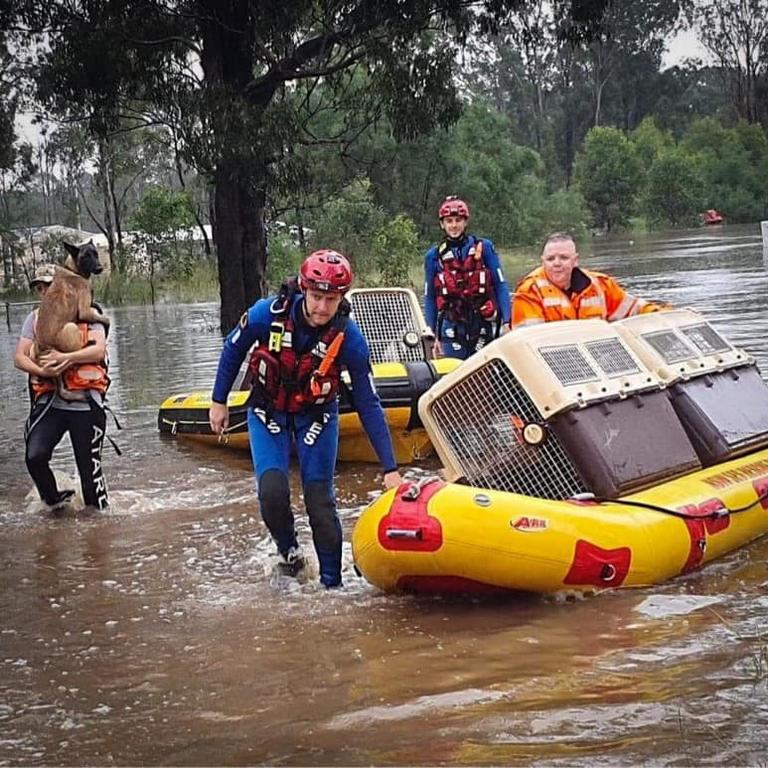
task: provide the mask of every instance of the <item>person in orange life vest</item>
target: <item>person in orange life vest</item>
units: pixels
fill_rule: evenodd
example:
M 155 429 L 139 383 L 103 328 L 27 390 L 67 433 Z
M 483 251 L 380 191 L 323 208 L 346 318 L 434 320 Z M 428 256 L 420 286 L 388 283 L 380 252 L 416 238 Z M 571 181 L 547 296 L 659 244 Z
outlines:
M 442 242 L 431 247 L 425 255 L 425 312 L 427 324 L 435 334 L 434 355 L 465 359 L 495 337 L 508 331 L 510 320 L 510 294 L 498 257 L 490 240 L 479 238 L 467 232 L 470 213 L 467 203 L 452 195 L 442 202 L 438 211 L 440 226 L 445 236 Z
M 549 236 L 544 246 L 541 257 L 541 266 L 532 271 L 519 282 L 513 297 L 512 326 L 518 328 L 550 321 L 599 318 L 614 321 L 638 314 L 662 310 L 667 306 L 638 298 L 623 289 L 615 279 L 602 273 L 586 270 L 579 266 L 579 257 L 573 237 L 564 233 L 556 233 Z
M 381 463 L 385 488 L 396 487 L 403 481 L 397 469 L 385 415 L 372 384 L 369 347 L 358 326 L 348 317 L 350 308 L 344 297 L 352 282 L 352 272 L 347 258 L 329 249 L 314 252 L 302 263 L 298 280 L 286 281 L 277 295 L 262 299 L 250 307 L 224 342 L 213 391 L 209 418 L 212 431 L 221 435 L 228 427 L 227 397 L 248 351 L 253 349 L 248 367 L 253 387 L 248 410 L 249 439 L 258 488 L 261 515 L 278 549 L 281 570 L 295 576 L 305 564 L 298 545 L 291 506 L 288 474 L 291 443 L 295 439 L 307 512 L 320 568 L 320 582 L 328 588 L 341 586 L 342 531 L 336 508 L 334 477 L 338 439 L 338 396 L 341 368 L 348 369 L 355 408 Z
M 53 511 L 60 509 L 74 496 L 74 490 L 59 490 L 50 463 L 53 452 L 65 433 L 69 433 L 86 505 L 102 510 L 108 506 L 108 495 L 102 467 L 101 455 L 106 424 L 104 397 L 108 384 L 106 373 L 106 335 L 103 326 L 80 324 L 84 347 L 71 353 L 52 350 L 37 362 L 29 355 L 34 344 L 37 313 L 35 309 L 25 319 L 14 357 L 15 366 L 29 375 L 32 405 L 25 431 L 26 450 L 25 455 L 26 466 L 44 503 Z M 40 295 L 44 294 L 53 279 L 52 274 L 36 273 L 30 284 Z

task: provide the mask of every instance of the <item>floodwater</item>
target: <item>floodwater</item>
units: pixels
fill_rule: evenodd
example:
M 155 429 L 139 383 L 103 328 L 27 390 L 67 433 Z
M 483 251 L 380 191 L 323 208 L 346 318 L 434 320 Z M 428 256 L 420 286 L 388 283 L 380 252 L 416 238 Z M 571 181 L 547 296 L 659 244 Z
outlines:
M 258 514 L 248 455 L 161 439 L 156 429 L 157 406 L 169 393 L 210 387 L 220 344 L 214 305 L 115 308 L 110 348 L 114 385 L 110 400 L 124 429 L 111 431 L 124 455 L 104 447 L 113 508 L 107 515 L 51 519 L 30 499 L 21 436 L 26 407 L 25 381 L 8 363 L 25 311 L 11 312 L 11 331 L 0 326 L 0 526 L 0 765 L 409 765 L 768 765 L 768 540 L 759 541 L 699 571 L 656 588 L 605 594 L 571 602 L 532 597 L 483 600 L 385 596 L 354 575 L 346 544 L 344 589 L 327 593 L 312 580 L 299 582 L 274 575 L 274 551 Z M 582 263 L 617 274 L 638 294 L 704 310 L 726 337 L 752 351 L 768 372 L 767 276 L 763 266 L 758 226 L 717 228 L 596 242 Z M 361 508 L 380 488 L 381 477 L 375 466 L 340 466 L 339 501 L 347 541 Z M 64 444 L 55 463 L 63 478 L 74 474 Z M 300 539 L 311 549 L 306 518 L 299 516 Z

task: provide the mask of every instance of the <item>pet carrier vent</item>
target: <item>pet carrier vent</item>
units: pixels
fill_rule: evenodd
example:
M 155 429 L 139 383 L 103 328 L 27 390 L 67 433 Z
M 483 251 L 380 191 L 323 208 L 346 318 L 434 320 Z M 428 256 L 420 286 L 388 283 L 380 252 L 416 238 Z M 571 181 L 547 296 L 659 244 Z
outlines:
M 543 440 L 535 445 L 529 444 L 524 436 L 526 425 L 538 425 L 542 420 L 534 404 L 504 362 L 498 359 L 492 359 L 432 402 L 430 410 L 433 428 L 439 430 L 464 477 L 470 485 L 507 491 L 542 498 L 563 499 L 585 490 L 573 465 L 554 434 L 547 434 L 543 425 Z
M 680 380 L 754 363 L 750 355 L 731 346 L 698 312 L 688 309 L 681 309 L 640 315 L 617 322 L 613 326 L 625 342 L 645 365 L 667 384 Z
M 619 339 L 608 339 L 588 342 L 584 345 L 601 370 L 609 377 L 640 373 L 638 364 Z
M 642 334 L 642 338 L 652 347 L 667 364 L 671 364 L 689 360 L 697 356 L 697 353 L 679 336 L 673 330 L 665 330 L 651 333 Z
M 725 352 L 732 349 L 731 345 L 722 338 L 711 326 L 705 323 L 680 328 L 682 332 L 690 343 L 694 345 L 702 355 L 708 355 Z
M 597 380 L 597 374 L 577 345 L 566 345 L 554 347 L 540 347 L 539 350 L 541 355 L 561 384 L 568 385 Z
M 349 292 L 348 296 L 352 309 L 352 317 L 359 326 L 369 345 L 372 363 L 391 362 L 419 362 L 427 358 L 424 336 L 427 327 L 416 296 L 411 290 L 395 288 L 383 288 L 381 289 L 356 289 Z

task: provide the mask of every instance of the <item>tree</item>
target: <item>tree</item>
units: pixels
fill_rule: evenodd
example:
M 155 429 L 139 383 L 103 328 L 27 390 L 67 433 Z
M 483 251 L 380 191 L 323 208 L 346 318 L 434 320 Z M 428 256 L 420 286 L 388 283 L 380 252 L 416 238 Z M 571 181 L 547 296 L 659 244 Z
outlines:
M 414 264 L 414 254 L 419 253 L 419 241 L 417 233 L 412 221 L 407 216 L 399 215 L 384 223 L 374 235 L 372 246 L 373 256 L 379 271 L 381 284 L 385 286 L 406 286 L 410 283 L 409 268 Z
M 656 154 L 649 169 L 643 199 L 643 208 L 651 226 L 669 226 L 678 227 L 695 225 L 697 219 L 697 215 L 703 208 L 702 190 L 703 182 L 695 157 L 676 147 L 664 147 Z
M 575 169 L 575 180 L 592 214 L 595 227 L 610 231 L 625 224 L 631 214 L 641 180 L 641 167 L 634 148 L 623 133 L 615 128 L 596 127 L 587 134 L 583 149 L 576 158 Z
M 750 122 L 757 122 L 762 119 L 764 126 L 768 126 L 768 110 L 758 96 L 768 76 L 768 0 L 692 0 L 687 11 L 689 23 L 696 28 L 700 42 L 713 55 L 720 65 L 725 82 L 726 91 L 738 116 Z
M 598 32 L 589 43 L 587 49 L 587 60 L 589 64 L 589 76 L 593 92 L 593 125 L 598 127 L 602 123 L 605 89 L 611 81 L 621 78 L 621 92 L 633 93 L 647 74 L 649 60 L 651 71 L 657 72 L 665 39 L 677 21 L 680 11 L 680 4 L 675 0 L 645 0 L 641 2 L 616 2 L 608 4 L 605 12 L 600 19 Z M 638 76 L 642 70 L 644 75 Z
M 342 89 L 351 71 L 364 71 L 366 86 L 358 95 L 361 113 L 387 115 L 398 139 L 451 123 L 460 112 L 453 81 L 456 48 L 468 41 L 472 32 L 489 33 L 498 17 L 522 4 L 523 0 L 487 0 L 473 5 L 449 0 L 357 0 L 352 3 L 262 0 L 107 0 L 101 4 L 53 0 L 42 8 L 19 2 L 24 11 L 43 16 L 27 23 L 44 34 L 48 49 L 38 78 L 56 72 L 60 88 L 46 90 L 59 109 L 89 110 L 93 134 L 104 136 L 130 101 L 152 103 L 155 115 L 175 125 L 182 140 L 184 158 L 209 179 L 213 189 L 213 226 L 218 258 L 223 330 L 231 328 L 244 308 L 265 291 L 266 243 L 264 219 L 286 156 L 302 135 L 302 120 L 292 95 L 302 83 L 310 94 L 321 82 L 332 96 Z M 574 32 L 606 5 L 604 0 L 574 2 Z
M 651 168 L 656 158 L 663 150 L 673 148 L 675 143 L 670 133 L 659 129 L 654 118 L 647 116 L 629 136 L 637 152 L 637 156 L 646 171 Z
M 755 221 L 763 219 L 768 211 L 768 139 L 763 129 L 758 125 L 742 122 L 732 128 L 725 128 L 714 120 L 708 118 L 693 122 L 682 143 L 685 149 L 697 157 L 703 181 L 703 207 L 718 209 L 732 221 Z
M 179 231 L 188 230 L 194 223 L 191 202 L 188 195 L 184 192 L 177 193 L 162 187 L 151 187 L 145 193 L 132 216 L 132 224 L 140 233 L 138 240 L 141 245 L 146 248 L 153 304 L 155 293 L 154 285 L 155 267 L 159 263 L 169 275 L 178 275 L 189 271 L 191 252 L 183 253 L 179 247 L 178 236 Z
M 21 90 L 19 67 L 9 49 L 6 38 L 6 31 L 9 26 L 9 10 L 0 3 L 0 250 L 2 257 L 4 286 L 9 287 L 16 273 L 16 239 L 10 231 L 16 222 L 13 210 L 12 201 L 21 191 L 29 186 L 36 169 L 33 156 L 33 148 L 27 143 L 18 144 L 15 128 L 16 113 L 22 95 Z

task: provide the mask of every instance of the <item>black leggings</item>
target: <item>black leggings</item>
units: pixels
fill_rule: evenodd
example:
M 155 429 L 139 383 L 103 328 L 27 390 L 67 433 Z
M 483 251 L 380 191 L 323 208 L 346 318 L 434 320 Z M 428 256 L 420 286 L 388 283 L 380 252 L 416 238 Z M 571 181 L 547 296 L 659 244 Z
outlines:
M 26 465 L 43 501 L 50 505 L 57 502 L 59 494 L 54 475 L 49 466 L 53 451 L 65 433 L 69 433 L 81 482 L 84 504 L 103 510 L 108 506 L 107 488 L 102 469 L 102 449 L 106 424 L 106 415 L 104 409 L 92 403 L 89 411 L 71 411 L 54 408 L 47 403 L 37 403 L 31 411 L 26 430 Z

